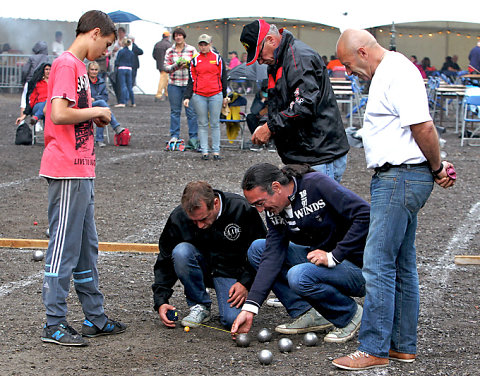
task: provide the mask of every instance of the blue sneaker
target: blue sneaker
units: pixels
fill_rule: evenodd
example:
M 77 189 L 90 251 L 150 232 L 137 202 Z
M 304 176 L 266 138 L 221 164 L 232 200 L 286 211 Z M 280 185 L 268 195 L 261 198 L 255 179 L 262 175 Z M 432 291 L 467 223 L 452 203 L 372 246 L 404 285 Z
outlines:
M 65 346 L 87 346 L 88 342 L 75 330 L 65 322 L 56 325 L 44 326 L 41 338 L 42 342 L 47 342 Z
M 120 322 L 112 320 L 107 318 L 107 321 L 104 327 L 100 329 L 87 319 L 86 318 L 82 326 L 82 335 L 86 337 L 90 337 L 91 338 L 104 335 L 112 335 L 119 334 L 125 332 L 127 326 Z

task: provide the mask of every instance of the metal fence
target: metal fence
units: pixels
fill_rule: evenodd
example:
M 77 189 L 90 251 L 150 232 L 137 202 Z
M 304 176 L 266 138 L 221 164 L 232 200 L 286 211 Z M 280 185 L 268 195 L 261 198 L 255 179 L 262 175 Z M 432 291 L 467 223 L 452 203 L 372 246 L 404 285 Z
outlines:
M 19 89 L 23 87 L 22 78 L 22 69 L 26 62 L 27 62 L 30 55 L 20 54 L 0 54 L 0 88 L 11 88 L 9 89 L 19 88 Z M 49 56 L 49 62 L 53 61 L 54 56 Z

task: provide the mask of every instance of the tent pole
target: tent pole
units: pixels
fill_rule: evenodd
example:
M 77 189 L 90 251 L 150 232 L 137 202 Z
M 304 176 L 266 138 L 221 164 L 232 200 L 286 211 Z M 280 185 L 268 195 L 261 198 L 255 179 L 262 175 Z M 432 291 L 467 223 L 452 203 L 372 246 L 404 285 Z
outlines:
M 230 19 L 226 18 L 224 20 L 224 24 L 223 43 L 223 51 L 222 49 L 224 59 L 228 56 L 229 46 L 228 42 L 229 40 L 229 20 Z

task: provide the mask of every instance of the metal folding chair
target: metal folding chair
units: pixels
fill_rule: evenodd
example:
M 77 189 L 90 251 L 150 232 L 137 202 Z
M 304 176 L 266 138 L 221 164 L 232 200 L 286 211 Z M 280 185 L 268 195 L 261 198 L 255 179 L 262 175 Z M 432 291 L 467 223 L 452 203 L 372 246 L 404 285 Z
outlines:
M 480 120 L 479 116 L 480 108 L 480 96 L 465 96 L 463 104 L 464 108 L 463 114 L 461 136 L 461 145 L 462 147 L 467 139 L 467 144 L 471 146 L 480 146 Z M 476 142 L 472 141 L 475 140 Z
M 241 150 L 244 146 L 244 134 L 246 119 L 246 113 L 247 99 L 242 96 L 238 96 L 233 102 L 229 103 L 230 115 L 226 118 L 221 118 L 220 121 L 221 124 L 226 124 L 226 134 L 227 134 L 226 138 L 221 138 L 220 142 L 221 141 L 227 141 L 230 145 L 234 143 L 238 143 Z

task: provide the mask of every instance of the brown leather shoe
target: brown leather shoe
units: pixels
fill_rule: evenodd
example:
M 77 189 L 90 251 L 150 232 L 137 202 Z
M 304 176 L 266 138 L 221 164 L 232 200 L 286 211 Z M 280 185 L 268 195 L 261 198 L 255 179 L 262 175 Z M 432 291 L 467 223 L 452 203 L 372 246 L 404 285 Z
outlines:
M 416 355 L 414 354 L 410 354 L 398 352 L 394 350 L 390 349 L 389 352 L 389 359 L 401 362 L 410 363 L 414 362 L 416 358 Z
M 380 358 L 366 353 L 358 350 L 344 357 L 338 358 L 332 361 L 333 365 L 339 368 L 349 370 L 362 370 L 379 367 L 383 367 L 388 366 L 389 362 L 388 358 Z

